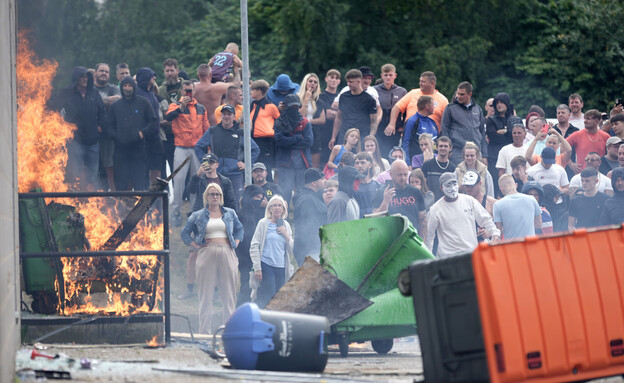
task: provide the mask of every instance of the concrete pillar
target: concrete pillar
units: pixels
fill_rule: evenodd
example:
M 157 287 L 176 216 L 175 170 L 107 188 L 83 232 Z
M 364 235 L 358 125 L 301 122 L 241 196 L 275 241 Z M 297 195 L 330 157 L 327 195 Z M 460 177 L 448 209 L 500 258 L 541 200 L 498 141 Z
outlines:
M 16 5 L 15 0 L 0 1 L 0 55 L 3 59 L 0 69 L 0 134 L 0 229 L 0 287 L 0 382 L 10 382 L 14 380 L 15 372 L 15 354 L 19 344 L 20 328 L 19 324 L 20 312 L 19 295 L 18 222 L 17 193 L 18 189 L 17 174 L 17 161 L 16 142 L 17 138 L 16 119 L 16 75 L 15 70 L 16 48 Z

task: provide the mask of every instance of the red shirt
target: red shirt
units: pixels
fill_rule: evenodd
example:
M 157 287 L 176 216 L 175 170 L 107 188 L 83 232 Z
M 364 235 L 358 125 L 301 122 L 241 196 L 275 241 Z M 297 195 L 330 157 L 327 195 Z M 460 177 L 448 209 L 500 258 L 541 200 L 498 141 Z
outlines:
M 571 146 L 575 149 L 576 153 L 577 164 L 579 164 L 582 171 L 586 166 L 585 159 L 588 153 L 593 152 L 598 153 L 602 158 L 606 153 L 606 141 L 610 138 L 609 134 L 599 129 L 596 134 L 588 133 L 587 129 L 583 129 L 572 134 L 566 139 Z

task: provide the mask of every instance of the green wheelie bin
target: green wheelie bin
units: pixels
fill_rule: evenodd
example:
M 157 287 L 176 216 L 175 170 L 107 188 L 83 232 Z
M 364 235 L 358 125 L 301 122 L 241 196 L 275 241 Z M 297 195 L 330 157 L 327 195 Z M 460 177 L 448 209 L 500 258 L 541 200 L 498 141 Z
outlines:
M 407 267 L 415 261 L 434 258 L 406 216 L 396 216 L 375 217 L 326 225 L 320 228 L 321 244 L 320 264 L 339 279 L 373 304 L 353 316 L 333 325 L 331 342 L 339 344 L 341 355 L 346 358 L 348 351 L 348 343 L 370 340 L 375 351 L 382 354 L 389 352 L 394 344 L 392 339 L 416 334 L 415 315 L 411 300 L 403 296 L 398 289 L 397 278 L 401 270 Z

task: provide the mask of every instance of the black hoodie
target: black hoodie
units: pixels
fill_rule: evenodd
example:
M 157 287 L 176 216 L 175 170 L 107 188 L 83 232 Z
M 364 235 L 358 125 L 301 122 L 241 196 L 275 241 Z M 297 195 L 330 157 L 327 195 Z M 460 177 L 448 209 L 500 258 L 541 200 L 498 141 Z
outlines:
M 488 158 L 495 159 L 498 157 L 498 153 L 503 146 L 513 143 L 512 131 L 514 123 L 522 123 L 522 120 L 518 117 L 513 115 L 513 105 L 511 104 L 509 94 L 501 92 L 497 94 L 493 101 L 493 105 L 495 109 L 495 115 L 487 118 L 486 121 L 486 134 L 489 140 L 488 149 Z M 496 110 L 496 103 L 501 102 L 507 106 L 507 110 L 504 116 L 501 116 Z M 506 128 L 508 131 L 504 134 L 498 134 L 497 131 Z
M 57 96 L 50 100 L 49 106 L 53 109 L 59 111 L 63 114 L 65 121 L 76 125 L 77 129 L 74 133 L 74 139 L 79 143 L 85 145 L 92 145 L 97 143 L 99 139 L 98 125 L 103 127 L 106 116 L 105 107 L 97 89 L 94 88 L 94 81 L 92 73 L 87 71 L 85 67 L 74 67 L 72 75 L 72 84 L 62 89 Z M 87 80 L 86 92 L 84 98 L 80 92 L 75 88 L 79 78 L 86 74 Z
M 151 79 L 155 76 L 155 72 L 149 68 L 141 68 L 136 74 L 136 80 L 137 86 L 135 89 L 136 95 L 146 98 L 149 102 L 158 120 L 159 113 L 159 104 L 157 99 L 152 90 L 147 90 Z M 156 154 L 164 154 L 164 147 L 158 131 L 154 135 L 145 137 L 148 152 Z
M 624 178 L 624 167 L 617 167 L 612 172 L 611 179 L 614 195 L 606 200 L 600 219 L 600 225 L 618 225 L 624 223 L 624 191 L 618 191 L 615 185 L 617 178 Z
M 120 85 L 122 93 L 122 98 L 114 103 L 108 111 L 106 127 L 109 134 L 116 142 L 116 148 L 131 150 L 144 147 L 145 137 L 151 137 L 158 133 L 159 126 L 158 121 L 148 100 L 142 97 L 136 95 L 136 84 L 131 77 L 127 77 L 121 80 Z M 124 96 L 123 87 L 126 84 L 131 84 L 134 91 L 133 95 L 129 99 Z M 143 140 L 139 134 L 140 130 L 143 134 Z

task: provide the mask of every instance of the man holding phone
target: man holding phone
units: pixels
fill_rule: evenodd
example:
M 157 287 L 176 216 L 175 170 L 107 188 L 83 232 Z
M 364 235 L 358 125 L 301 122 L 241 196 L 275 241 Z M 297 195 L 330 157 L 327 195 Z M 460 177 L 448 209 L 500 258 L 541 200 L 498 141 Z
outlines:
M 209 124 L 205 107 L 197 102 L 193 96 L 194 92 L 194 84 L 190 81 L 184 81 L 182 84 L 182 96 L 178 102 L 171 103 L 165 117 L 166 121 L 171 121 L 175 147 L 173 164 L 175 169 L 180 166 L 185 159 L 190 156 L 189 166 L 185 166 L 181 171 L 177 173 L 173 180 L 174 186 L 174 197 L 172 202 L 173 220 L 174 227 L 178 227 L 182 225 L 180 210 L 187 172 L 189 171 L 193 174 L 197 173 L 199 166 L 199 160 L 194 154 L 194 148 L 196 143 L 209 128 Z M 195 195 L 191 195 L 191 207 L 194 201 Z
M 417 228 L 418 234 L 423 240 L 427 235 L 427 215 L 426 215 L 424 198 L 420 190 L 410 185 L 408 181 L 409 177 L 409 169 L 405 161 L 401 160 L 395 160 L 392 164 L 390 169 L 391 179 L 385 185 L 385 187 L 379 188 L 376 193 L 372 205 L 378 207 L 372 211 L 375 213 L 386 211 L 390 214 L 401 214 L 407 216 L 410 220 L 413 226 Z

